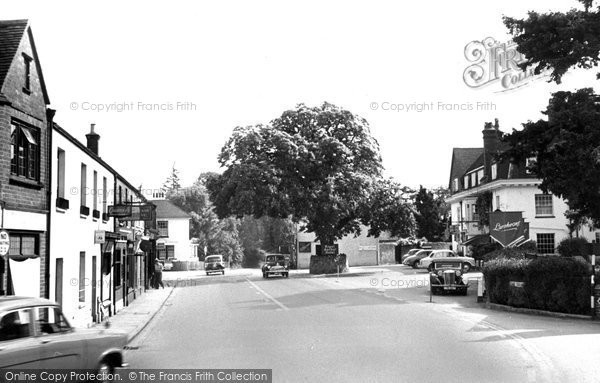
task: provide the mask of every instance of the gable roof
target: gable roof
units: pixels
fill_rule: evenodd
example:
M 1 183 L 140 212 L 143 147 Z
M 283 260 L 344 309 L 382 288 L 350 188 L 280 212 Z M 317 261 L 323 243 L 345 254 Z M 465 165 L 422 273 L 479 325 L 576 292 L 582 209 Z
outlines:
M 0 101 L 6 101 L 6 97 L 1 92 L 1 90 L 12 63 L 14 59 L 26 30 L 30 39 L 33 56 L 40 82 L 44 98 L 46 104 L 50 104 L 42 71 L 32 33 L 27 19 L 21 20 L 0 20 Z
M 477 164 L 479 159 L 481 160 L 481 164 L 483 164 L 483 148 L 453 148 L 451 167 L 449 186 L 451 187 L 452 181 L 454 179 L 462 176 L 468 169 L 474 168 L 473 166 Z
M 191 216 L 168 200 L 152 200 L 148 201 L 156 206 L 156 219 L 175 218 L 185 218 L 189 219 Z

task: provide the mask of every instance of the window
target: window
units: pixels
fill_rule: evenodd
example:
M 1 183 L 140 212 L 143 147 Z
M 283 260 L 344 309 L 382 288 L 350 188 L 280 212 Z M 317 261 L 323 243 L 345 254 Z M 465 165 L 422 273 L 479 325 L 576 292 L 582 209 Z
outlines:
M 166 253 L 167 259 L 171 259 L 175 257 L 174 245 L 166 245 Z
M 477 182 L 479 185 L 482 181 L 484 176 L 484 172 L 483 169 L 482 169 L 477 172 Z
M 103 192 L 102 200 L 103 208 L 102 212 L 105 213 L 107 213 L 107 181 L 106 177 L 103 177 Z
M 166 237 L 168 237 L 168 221 L 157 221 L 157 227 L 159 231 L 159 236 Z
M 531 167 L 535 166 L 537 162 L 537 157 L 530 157 L 526 159 L 526 174 L 533 174 L 533 172 L 531 169 Z
M 98 178 L 97 171 L 93 171 L 93 210 L 97 211 L 98 209 Z
M 467 175 L 465 176 L 464 177 L 464 188 L 467 189 L 469 188 L 469 176 Z
M 39 177 L 39 169 L 40 165 L 39 156 L 39 131 L 32 127 L 28 127 L 18 123 L 14 122 L 11 125 L 11 174 L 38 181 Z
M 496 210 L 500 210 L 500 196 L 498 195 L 496 195 Z
M 473 187 L 477 185 L 476 173 L 471 173 L 470 176 L 470 183 L 471 187 Z
M 25 70 L 24 75 L 24 82 L 23 91 L 29 94 L 31 89 L 31 66 L 32 58 L 25 54 L 23 54 Z
M 491 179 L 493 180 L 497 178 L 497 164 L 495 163 L 491 165 Z
M 554 239 L 554 233 L 537 233 L 537 249 L 538 253 L 545 254 L 551 254 L 555 252 Z
M 86 206 L 87 198 L 87 168 L 86 164 L 82 163 L 81 164 L 81 179 L 80 186 L 81 206 Z
M 44 335 L 68 332 L 72 329 L 69 324 L 61 312 L 57 307 L 36 307 L 34 313 L 35 323 L 39 332 Z
M 20 234 L 10 233 L 9 255 L 14 256 L 35 256 L 39 255 L 39 249 L 38 240 L 39 236 L 36 234 Z
M 22 309 L 6 313 L 0 320 L 0 341 L 7 341 L 16 339 L 29 337 L 31 335 L 30 330 L 30 319 L 31 309 Z
M 595 235 L 596 243 L 600 243 L 600 232 L 596 232 Z
M 122 204 L 122 188 L 120 185 L 118 189 L 119 197 L 119 204 Z
M 473 221 L 479 221 L 479 215 L 477 210 L 477 206 L 475 203 L 473 206 L 472 204 L 472 209 L 473 213 L 472 218 Z
M 66 158 L 65 151 L 59 148 L 58 147 L 57 162 L 57 197 L 64 199 L 65 197 L 65 162 Z
M 535 206 L 536 216 L 553 216 L 553 209 L 552 194 L 535 194 Z
M 298 247 L 299 245 L 299 253 L 311 253 L 311 242 L 299 242 Z M 457 179 L 456 180 L 457 182 Z
M 79 261 L 79 302 L 85 302 L 85 284 L 86 286 L 85 279 L 85 252 L 80 252 Z

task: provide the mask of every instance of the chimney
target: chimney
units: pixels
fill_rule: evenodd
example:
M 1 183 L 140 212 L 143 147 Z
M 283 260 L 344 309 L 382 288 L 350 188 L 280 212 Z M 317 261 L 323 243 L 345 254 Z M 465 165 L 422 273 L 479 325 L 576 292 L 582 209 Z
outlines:
M 91 150 L 94 154 L 99 155 L 99 144 L 100 136 L 94 131 L 95 127 L 95 123 L 91 123 L 91 129 L 89 134 L 86 134 L 87 142 L 87 148 Z
M 483 153 L 484 165 L 484 176 L 486 181 L 491 181 L 491 164 L 493 160 L 495 155 L 499 152 L 500 146 L 500 138 L 499 123 L 497 118 L 493 126 L 491 122 L 487 122 L 484 124 L 483 137 L 483 143 L 484 149 Z

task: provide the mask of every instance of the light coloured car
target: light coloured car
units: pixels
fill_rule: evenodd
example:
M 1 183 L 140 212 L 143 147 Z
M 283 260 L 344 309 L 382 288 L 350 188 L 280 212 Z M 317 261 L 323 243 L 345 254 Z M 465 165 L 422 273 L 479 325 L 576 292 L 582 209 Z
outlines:
M 112 373 L 115 368 L 125 367 L 123 351 L 128 339 L 127 334 L 101 327 L 97 329 L 76 329 L 72 328 L 62 313 L 59 305 L 46 299 L 14 296 L 0 297 L 0 369 L 82 369 L 87 369 L 99 372 Z
M 406 265 L 410 266 L 414 268 L 417 268 L 420 260 L 430 255 L 433 250 L 429 249 L 422 249 L 420 250 L 414 254 L 408 257 L 404 260 L 403 264 Z
M 414 255 L 422 249 L 416 248 L 415 249 L 411 249 L 405 254 L 401 256 L 401 263 L 404 263 L 405 259 L 413 255 Z
M 219 273 L 224 275 L 225 269 L 225 264 L 222 255 L 210 255 L 205 258 L 204 263 L 204 268 L 207 276 L 212 273 Z
M 432 262 L 435 260 L 436 262 L 445 260 L 460 261 L 462 265 L 462 268 L 464 273 L 468 272 L 471 268 L 475 266 L 475 262 L 474 258 L 470 257 L 462 256 L 457 255 L 454 251 L 447 249 L 441 249 L 439 250 L 434 250 L 426 257 L 420 260 L 417 267 L 421 269 L 426 269 L 432 272 L 433 268 Z

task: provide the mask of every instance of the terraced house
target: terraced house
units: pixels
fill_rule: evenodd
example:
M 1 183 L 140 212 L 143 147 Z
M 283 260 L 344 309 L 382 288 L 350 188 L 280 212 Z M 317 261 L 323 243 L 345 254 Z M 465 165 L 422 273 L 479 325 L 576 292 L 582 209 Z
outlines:
M 47 107 L 50 103 L 30 25 L 27 20 L 0 21 L 0 209 L 0 226 L 9 233 L 10 248 L 7 256 L 0 259 L 0 294 L 12 294 L 47 297 L 49 292 L 48 261 L 49 177 L 49 129 L 55 112 Z
M 564 200 L 539 189 L 541 182 L 529 171 L 527 165 L 536 158 L 530 158 L 519 163 L 507 161 L 497 162 L 494 156 L 506 150 L 506 144 L 501 141 L 502 133 L 497 119 L 494 124 L 490 122 L 486 123 L 483 132 L 483 147 L 473 148 L 453 148 L 449 185 L 452 194 L 448 201 L 451 205 L 453 249 L 466 253 L 470 252 L 470 245 L 480 242 L 489 242 L 489 227 L 480 222 L 481 207 L 485 206 L 487 211 L 521 212 L 525 222 L 529 224 L 529 238 L 537 243 L 538 254 L 554 254 L 560 241 L 572 235 L 584 237 L 589 241 L 600 242 L 600 230 L 588 225 L 580 228 L 574 233 L 570 233 L 568 226 L 569 221 L 564 214 L 569 208 Z

